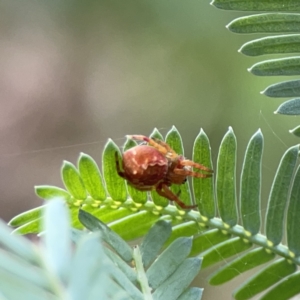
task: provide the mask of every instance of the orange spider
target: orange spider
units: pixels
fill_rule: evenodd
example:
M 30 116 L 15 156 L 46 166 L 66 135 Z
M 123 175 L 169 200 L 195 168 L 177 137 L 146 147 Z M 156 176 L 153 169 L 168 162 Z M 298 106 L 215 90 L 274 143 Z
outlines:
M 143 191 L 150 191 L 154 189 L 156 190 L 158 194 L 172 201 L 175 201 L 182 209 L 191 209 L 196 207 L 196 205 L 187 205 L 178 198 L 179 194 L 174 194 L 169 187 L 173 184 L 182 184 L 186 182 L 188 176 L 200 178 L 207 178 L 212 176 L 212 174 L 204 174 L 192 171 L 192 167 L 211 173 L 214 171 L 202 165 L 186 159 L 182 155 L 178 155 L 167 143 L 156 139 L 152 139 L 142 135 L 129 135 L 128 138 L 149 143 L 146 145 L 138 145 L 124 152 L 122 156 L 122 163 L 123 171 L 121 170 L 117 151 L 115 154 L 117 173 L 123 178 L 132 186 L 138 190 Z

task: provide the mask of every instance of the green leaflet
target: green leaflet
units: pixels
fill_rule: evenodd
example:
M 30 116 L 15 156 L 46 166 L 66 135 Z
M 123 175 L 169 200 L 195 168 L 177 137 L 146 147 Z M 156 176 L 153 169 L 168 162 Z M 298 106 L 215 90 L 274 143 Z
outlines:
M 13 232 L 13 234 L 21 234 L 36 233 L 36 234 L 40 232 L 41 230 L 41 226 L 40 221 L 41 223 L 41 218 L 37 218 L 25 223 L 22 225 L 16 228 Z
M 44 209 L 44 206 L 39 206 L 39 207 L 32 209 L 18 215 L 12 219 L 10 221 L 8 224 L 9 226 L 16 227 L 21 226 L 28 223 L 29 222 L 34 221 L 40 218 L 42 214 L 42 210 Z
M 220 261 L 222 261 L 227 258 L 242 252 L 252 247 L 252 244 L 248 243 L 244 241 L 238 237 L 236 237 L 225 241 L 202 253 L 201 252 L 201 257 L 203 257 L 203 261 L 202 268 L 205 268 Z
M 300 204 L 300 200 L 299 202 L 300 196 L 300 167 L 298 166 L 293 185 L 290 198 L 287 214 L 286 224 L 287 224 L 286 232 L 287 236 L 287 243 L 290 251 L 294 253 L 295 257 L 300 255 L 300 230 L 299 226 Z
M 161 218 L 161 216 L 154 214 L 151 212 L 144 211 L 140 211 L 140 212 L 133 214 L 135 215 L 128 216 L 120 220 L 115 220 L 117 221 L 110 223 L 110 228 L 120 235 L 123 239 L 128 240 L 132 240 L 142 236 L 146 233 L 153 224 Z
M 170 223 L 162 220 L 156 223 L 148 232 L 142 242 L 140 246 L 141 256 L 142 254 L 143 260 L 143 265 L 147 268 L 149 265 L 155 258 L 167 240 L 170 236 L 172 231 L 172 227 Z
M 112 209 L 112 207 L 107 205 L 108 206 L 102 206 L 99 208 L 95 208 L 91 206 L 83 206 L 82 209 L 90 213 L 94 216 L 101 220 L 102 222 L 107 223 L 113 222 L 135 213 L 135 211 L 126 208 Z
M 272 97 L 295 97 L 300 95 L 300 80 L 290 80 L 292 81 L 287 81 L 271 85 L 265 89 L 262 93 L 267 96 Z
M 215 246 L 220 243 L 224 242 L 230 238 L 230 235 L 224 233 L 217 229 L 211 229 L 202 233 L 198 236 L 194 238 L 191 252 L 191 256 L 198 255 L 204 251 L 205 251 Z
M 195 201 L 198 206 L 200 213 L 207 218 L 211 218 L 215 216 L 216 210 L 215 200 L 214 193 L 214 182 L 213 177 L 209 178 L 197 178 L 193 177 L 192 179 Z M 201 129 L 198 135 L 195 140 L 193 150 L 193 161 L 201 164 L 213 170 L 212 164 L 210 143 L 208 138 L 204 131 Z
M 178 154 L 184 155 L 184 151 L 181 137 L 178 131 L 175 126 L 173 126 L 166 136 L 166 143 Z M 188 180 L 186 183 L 179 185 L 173 185 L 172 184 L 171 189 L 173 193 L 178 194 L 180 191 L 180 195 L 179 197 L 184 203 L 188 205 L 192 205 L 193 203 L 192 202 L 189 183 Z
M 288 131 L 293 134 L 297 137 L 300 137 L 300 126 L 295 127 L 294 129 L 290 130 Z
M 217 270 L 209 279 L 209 283 L 213 285 L 219 285 L 224 283 L 232 279 L 240 274 L 267 262 L 275 258 L 275 253 L 269 253 L 263 248 L 256 248 L 239 257 L 228 263 L 223 267 Z
M 259 129 L 251 138 L 247 147 L 243 165 L 242 170 L 241 178 L 240 199 L 240 205 L 242 222 L 245 229 L 254 235 L 258 233 L 260 229 L 261 219 L 260 211 L 261 209 L 261 168 L 262 160 L 263 142 L 263 138 L 262 134 Z
M 188 256 L 190 252 L 192 244 L 192 238 L 178 238 L 167 248 L 164 251 L 155 261 L 149 268 L 146 272 L 150 286 L 155 289 L 159 287 L 163 282 L 169 278 L 172 274 Z M 159 276 L 156 275 L 159 274 Z
M 291 34 L 289 35 L 282 35 L 262 38 L 251 41 L 246 43 L 240 48 L 239 52 L 249 56 L 257 56 L 267 54 L 291 53 L 298 53 L 300 50 L 300 34 Z
M 300 75 L 300 57 L 287 57 L 289 58 L 284 58 L 274 59 L 268 60 L 254 64 L 249 70 L 252 74 L 259 76 L 285 76 Z
M 127 293 L 132 299 L 143 300 L 144 298 L 142 294 L 143 290 L 142 291 L 142 292 L 132 283 L 120 269 L 115 266 L 112 269 L 112 279 L 114 279 L 119 286 L 124 289 Z M 137 266 L 137 262 L 136 260 L 136 264 Z
M 77 170 L 74 165 L 69 162 L 66 161 L 65 160 L 61 169 L 61 173 L 64 184 L 70 194 L 77 200 L 85 200 L 87 197 L 86 189 L 85 188 L 82 180 Z
M 78 167 L 80 175 L 83 181 L 84 185 L 86 189 L 90 195 L 94 200 L 105 200 L 106 196 L 106 193 L 103 181 L 98 167 L 96 163 L 93 158 L 86 154 L 82 153 L 81 152 L 78 162 Z
M 266 0 L 253 1 L 245 0 L 213 0 L 211 4 L 217 7 L 217 8 L 229 10 L 250 11 L 297 11 L 300 9 L 300 5 L 298 1 L 296 0 L 285 0 L 284 2 L 284 6 L 282 0 L 272 0 L 274 1 Z
M 297 99 L 293 99 L 286 101 L 278 107 L 278 108 L 275 112 L 275 114 L 292 115 L 299 115 L 300 113 L 300 98 L 295 98 Z M 293 133 L 295 132 L 294 130 Z
M 61 188 L 54 186 L 44 185 L 40 185 L 42 186 L 35 186 L 35 191 L 36 195 L 45 200 L 51 200 L 54 198 L 60 198 L 67 202 L 71 202 L 71 198 L 72 198 L 71 194 L 67 191 Z
M 237 221 L 236 192 L 236 185 L 235 181 L 236 175 L 236 138 L 233 131 L 231 126 L 223 139 L 220 146 L 217 164 L 216 186 L 216 190 L 218 205 L 219 212 L 221 217 L 223 221 L 231 227 L 236 225 Z
M 252 15 L 235 19 L 235 20 L 228 24 L 227 28 L 231 31 L 237 33 L 267 33 L 290 32 L 300 32 L 300 15 L 296 14 L 282 13 L 263 13 L 261 14 Z
M 102 164 L 103 174 L 105 181 L 107 190 L 113 200 L 118 201 L 124 202 L 127 198 L 127 193 L 126 189 L 125 182 L 117 173 L 116 167 L 115 154 L 117 151 L 119 158 L 120 163 L 121 161 L 120 150 L 114 142 L 110 138 L 104 148 L 102 156 Z
M 137 276 L 134 270 L 119 256 L 113 251 L 108 248 L 104 248 L 104 251 L 106 254 L 118 267 L 134 285 L 137 285 Z
M 167 240 L 166 244 L 168 245 L 176 239 L 176 238 L 184 236 L 188 236 L 187 237 L 195 235 L 199 233 L 203 230 L 195 221 L 190 221 L 185 223 L 173 226 L 172 228 L 172 232 L 170 238 Z
M 298 156 L 299 148 L 298 145 L 288 149 L 285 153 L 281 160 L 276 173 L 272 186 L 268 202 L 268 205 L 266 215 L 266 224 L 265 229 L 267 238 L 275 245 L 279 244 L 282 239 L 284 224 L 284 214 L 288 199 L 288 194 L 290 185 Z
M 274 300 L 289 299 L 294 296 L 300 293 L 300 287 L 299 283 L 300 277 L 300 272 L 298 272 L 286 277 L 284 281 L 280 282 L 279 284 L 269 291 L 263 296 L 262 295 L 261 300 Z
M 198 273 L 200 269 L 201 263 L 201 259 L 197 258 L 189 258 L 183 261 L 183 262 L 173 274 L 166 280 L 164 282 L 153 294 L 153 299 L 156 300 L 173 299 L 177 299 L 186 289 L 190 284 L 194 278 Z
M 263 291 L 295 271 L 297 266 L 288 262 L 284 259 L 278 259 L 278 260 L 269 265 L 251 277 L 238 288 L 234 293 L 234 298 L 238 300 L 250 299 L 257 294 Z M 281 292 L 278 292 L 278 295 L 281 296 Z M 283 296 L 281 299 L 285 299 Z
M 132 260 L 132 250 L 125 241 L 121 239 L 118 235 L 103 223 L 92 215 L 82 210 L 79 210 L 79 219 L 82 224 L 91 231 L 97 231 L 101 230 L 103 240 L 113 247 L 117 252 L 124 260 L 128 262 Z

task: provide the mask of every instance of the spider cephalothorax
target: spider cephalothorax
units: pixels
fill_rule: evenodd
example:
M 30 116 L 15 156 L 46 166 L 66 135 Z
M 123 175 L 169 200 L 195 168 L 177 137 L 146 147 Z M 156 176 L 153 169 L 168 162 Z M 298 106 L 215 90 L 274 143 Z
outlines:
M 188 209 L 196 207 L 195 205 L 187 205 L 179 199 L 178 195 L 174 194 L 169 187 L 173 184 L 181 184 L 185 182 L 188 176 L 203 178 L 211 177 L 213 174 L 205 174 L 192 171 L 192 167 L 211 173 L 214 171 L 202 165 L 186 159 L 182 155 L 178 155 L 168 144 L 162 141 L 139 135 L 126 136 L 131 139 L 147 142 L 149 145 L 138 145 L 124 152 L 122 156 L 122 165 L 123 171 L 121 170 L 117 152 L 116 155 L 116 166 L 118 174 L 127 181 L 130 185 L 139 190 L 144 191 L 156 190 L 158 194 L 172 201 L 175 201 L 181 208 Z

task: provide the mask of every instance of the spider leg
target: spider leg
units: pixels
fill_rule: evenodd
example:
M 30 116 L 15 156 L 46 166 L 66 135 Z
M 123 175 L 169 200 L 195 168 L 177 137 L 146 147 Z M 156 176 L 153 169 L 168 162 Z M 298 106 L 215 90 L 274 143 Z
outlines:
M 175 174 L 181 175 L 187 177 L 185 176 L 190 176 L 198 178 L 207 178 L 212 177 L 212 174 L 204 174 L 196 172 L 191 171 L 184 169 L 175 168 L 173 171 Z
M 135 140 L 144 141 L 155 148 L 164 155 L 168 155 L 168 157 L 173 158 L 171 157 L 176 157 L 178 156 L 174 150 L 166 143 L 160 140 L 156 139 L 152 139 L 148 137 L 141 135 L 127 135 L 127 138 Z
M 191 166 L 198 169 L 203 170 L 208 172 L 213 173 L 213 170 L 210 169 L 202 165 L 192 161 L 188 160 L 184 160 L 180 161 L 180 164 L 184 166 Z
M 165 142 L 161 140 L 154 138 L 153 140 L 158 144 L 159 144 L 165 148 L 168 152 L 167 151 L 166 155 L 167 153 L 169 158 L 173 158 L 178 157 L 178 154 Z
M 126 179 L 125 173 L 121 170 L 119 160 L 119 156 L 117 151 L 116 150 L 115 155 L 116 169 L 119 176 L 125 179 Z
M 166 184 L 162 183 L 160 183 L 156 188 L 156 190 L 159 195 L 177 203 L 181 208 L 186 209 L 192 209 L 197 207 L 197 205 L 187 205 L 179 199 L 178 194 L 180 194 L 180 191 L 177 195 L 172 192 Z

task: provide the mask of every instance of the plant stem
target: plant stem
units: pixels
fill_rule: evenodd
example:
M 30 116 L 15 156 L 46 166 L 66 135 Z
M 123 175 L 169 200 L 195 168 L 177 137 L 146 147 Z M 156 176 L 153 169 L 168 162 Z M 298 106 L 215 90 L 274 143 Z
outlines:
M 137 279 L 140 284 L 144 297 L 145 300 L 153 300 L 152 294 L 151 293 L 151 289 L 148 283 L 147 277 L 143 266 L 142 258 L 139 246 L 135 246 L 133 252 L 133 257 L 135 262 L 137 274 Z

